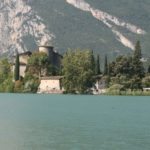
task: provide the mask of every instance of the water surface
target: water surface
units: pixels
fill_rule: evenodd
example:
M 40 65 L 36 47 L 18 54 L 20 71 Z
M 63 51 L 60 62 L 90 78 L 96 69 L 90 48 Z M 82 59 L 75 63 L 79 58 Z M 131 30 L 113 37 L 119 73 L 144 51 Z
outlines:
M 150 97 L 125 97 L 89 96 L 56 95 L 41 95 L 7 94 L 0 94 L 0 149 L 5 150 L 150 150 Z

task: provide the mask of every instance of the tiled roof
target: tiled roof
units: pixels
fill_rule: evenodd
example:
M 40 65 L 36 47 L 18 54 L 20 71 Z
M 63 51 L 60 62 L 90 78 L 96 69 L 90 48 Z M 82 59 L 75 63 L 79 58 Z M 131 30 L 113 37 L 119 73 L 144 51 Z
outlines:
M 63 76 L 51 76 L 47 77 L 41 77 L 41 80 L 59 80 L 63 78 Z

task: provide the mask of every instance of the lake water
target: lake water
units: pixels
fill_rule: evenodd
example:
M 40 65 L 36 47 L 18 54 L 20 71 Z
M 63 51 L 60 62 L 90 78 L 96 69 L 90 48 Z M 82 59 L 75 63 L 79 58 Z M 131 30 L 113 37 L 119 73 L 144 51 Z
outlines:
M 116 97 L 98 96 L 82 96 L 60 95 L 30 95 L 0 94 L 0 149 L 3 150 L 150 150 L 150 97 Z

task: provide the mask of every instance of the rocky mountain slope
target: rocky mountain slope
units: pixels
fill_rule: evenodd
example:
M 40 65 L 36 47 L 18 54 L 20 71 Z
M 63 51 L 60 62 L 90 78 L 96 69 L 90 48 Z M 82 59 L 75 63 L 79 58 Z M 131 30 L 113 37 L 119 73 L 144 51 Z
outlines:
M 28 5 L 28 1 L 18 0 L 2 0 L 0 4 L 0 52 L 3 53 L 9 51 L 9 53 L 13 53 L 17 51 L 21 52 L 20 53 L 28 50 L 28 46 L 31 38 L 33 43 L 38 45 L 52 40 L 51 39 L 55 36 L 49 32 L 46 28 L 46 25 L 42 23 L 42 18 L 39 16 L 37 14 L 31 7 L 32 6 Z
M 107 1 L 101 0 L 43 0 L 45 1 L 37 0 L 3 0 L 0 4 L 0 52 L 2 53 L 6 52 L 13 53 L 17 51 L 21 52 L 29 50 L 34 50 L 38 45 L 49 44 L 53 44 L 60 53 L 64 52 L 69 48 L 87 48 L 92 49 L 97 52 L 101 54 L 108 53 L 112 56 L 122 53 L 129 53 L 134 49 L 134 45 L 136 40 L 141 40 L 142 45 L 145 56 L 149 55 L 150 41 L 149 43 L 150 35 L 150 26 L 149 28 L 150 20 L 150 10 L 149 8 L 150 4 L 150 0 L 115 0 L 115 2 L 112 0 Z

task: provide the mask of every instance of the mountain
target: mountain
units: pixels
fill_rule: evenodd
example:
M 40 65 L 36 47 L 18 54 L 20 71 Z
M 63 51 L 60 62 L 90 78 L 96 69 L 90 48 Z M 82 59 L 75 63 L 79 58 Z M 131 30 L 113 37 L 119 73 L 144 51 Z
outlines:
M 22 0 L 2 0 L 0 4 L 0 53 L 2 54 L 6 52 L 9 52 L 9 56 L 17 51 L 22 52 L 26 51 L 30 49 L 35 45 L 39 45 L 44 43 L 48 41 L 51 41 L 54 36 L 52 33 L 50 33 L 43 22 L 42 18 L 38 15 L 37 16 L 37 12 L 33 10 L 28 1 Z
M 43 0 L 45 1 L 37 0 L 1 0 L 0 9 L 0 50 L 1 54 L 8 51 L 10 55 L 16 51 L 22 52 L 36 49 L 37 45 L 50 44 L 54 45 L 55 49 L 61 53 L 65 52 L 69 48 L 86 48 L 91 49 L 98 53 L 103 54 L 107 53 L 113 56 L 120 54 L 129 53 L 133 51 L 136 40 L 140 40 L 142 45 L 143 53 L 145 57 L 150 56 L 149 50 L 150 46 L 150 41 L 149 43 L 150 35 L 150 0 L 111 0 L 107 1 L 103 0 Z

